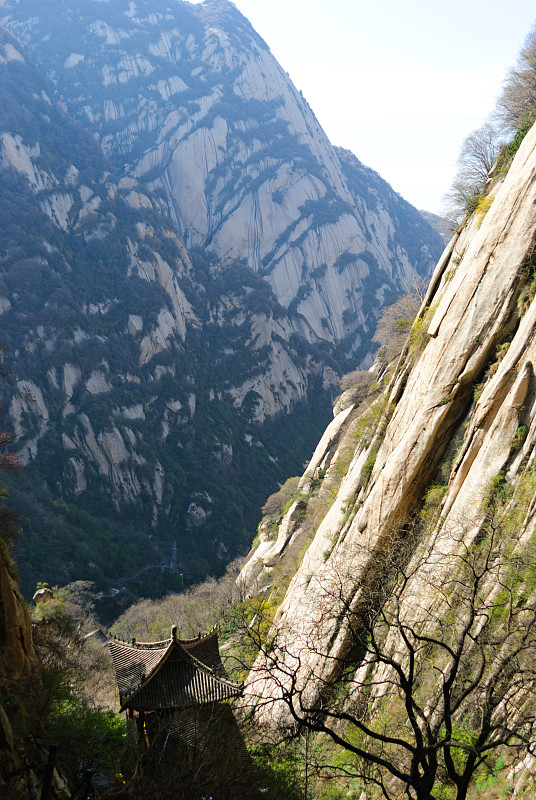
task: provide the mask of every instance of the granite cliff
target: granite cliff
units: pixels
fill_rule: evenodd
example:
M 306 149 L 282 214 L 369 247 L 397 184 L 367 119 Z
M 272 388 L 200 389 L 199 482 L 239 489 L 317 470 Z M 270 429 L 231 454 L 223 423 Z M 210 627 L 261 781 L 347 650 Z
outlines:
M 252 553 L 241 575 L 252 594 L 259 589 L 274 597 L 276 577 L 289 551 L 300 547 L 302 559 L 275 614 L 266 646 L 250 673 L 247 702 L 258 703 L 258 721 L 271 725 L 292 722 L 287 701 L 292 692 L 313 709 L 322 709 L 322 698 L 342 667 L 353 659 L 353 675 L 358 677 L 353 701 L 373 726 L 381 719 L 381 697 L 404 696 L 395 677 L 389 690 L 389 669 L 403 657 L 409 635 L 441 636 L 465 622 L 463 606 L 456 607 L 457 586 L 470 578 L 455 570 L 494 543 L 493 558 L 482 574 L 473 608 L 485 598 L 487 611 L 480 616 L 460 698 L 470 685 L 470 666 L 481 659 L 483 680 L 495 668 L 509 645 L 509 631 L 500 627 L 509 614 L 498 610 L 497 644 L 488 657 L 479 634 L 506 591 L 524 621 L 516 634 L 520 642 L 534 604 L 534 563 L 531 543 L 534 537 L 536 396 L 534 373 L 536 319 L 535 278 L 536 128 L 530 129 L 507 173 L 498 169 L 488 187 L 487 197 L 451 240 L 438 263 L 425 298 L 396 367 L 385 376 L 385 389 L 363 405 L 343 397 L 301 481 L 294 499 L 277 529 L 261 524 L 258 549 Z M 355 627 L 369 602 L 374 582 L 389 563 L 396 574 L 382 576 L 386 584 L 398 573 L 410 577 L 396 595 L 396 622 L 388 625 L 387 639 L 367 628 L 374 641 L 381 641 L 383 664 L 369 654 L 361 663 L 355 650 Z M 499 687 L 495 719 L 508 707 L 509 723 L 525 713 L 524 702 L 533 703 L 534 686 L 520 681 L 525 666 L 519 663 Z M 498 564 L 513 557 L 531 566 L 514 591 L 508 588 Z M 424 691 L 423 719 L 435 702 L 432 681 Z M 424 646 L 415 662 L 415 674 L 421 674 L 431 653 Z M 366 697 L 359 695 L 359 685 L 368 687 Z M 484 714 L 485 700 L 474 701 Z M 383 379 L 380 365 L 375 379 Z M 346 690 L 353 682 L 347 673 Z

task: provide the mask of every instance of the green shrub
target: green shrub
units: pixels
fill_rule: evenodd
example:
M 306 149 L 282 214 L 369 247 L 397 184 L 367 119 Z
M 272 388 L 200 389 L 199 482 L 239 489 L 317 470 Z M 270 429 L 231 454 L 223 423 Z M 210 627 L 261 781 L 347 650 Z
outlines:
M 521 316 L 527 311 L 534 298 L 536 295 L 536 277 L 532 277 L 530 281 L 522 290 L 517 301 L 517 308 L 520 315 Z
M 361 477 L 363 485 L 367 484 L 369 480 L 376 461 L 378 450 L 374 448 L 368 455 L 362 468 Z
M 487 505 L 490 506 L 494 503 L 506 503 L 512 494 L 512 486 L 507 482 L 505 471 L 501 470 L 498 474 L 490 479 L 486 500 Z
M 261 510 L 264 515 L 276 516 L 282 518 L 296 497 L 300 478 L 299 476 L 294 476 L 287 479 L 278 491 L 269 496 Z
M 302 762 L 297 747 L 287 744 L 276 746 L 269 744 L 258 744 L 254 746 L 249 746 L 248 750 L 257 771 L 261 788 L 268 791 L 268 797 L 283 798 L 287 800 L 300 800 L 303 796 L 301 772 Z
M 527 435 L 528 431 L 528 425 L 520 425 L 517 429 L 511 443 L 511 447 L 515 449 L 520 449 Z
M 497 167 L 495 171 L 497 174 L 502 173 L 507 171 L 513 159 L 520 147 L 523 140 L 531 128 L 534 121 L 533 117 L 529 117 L 521 126 L 517 131 L 512 141 L 505 146 L 502 150 L 497 163 Z
M 474 213 L 477 209 L 483 197 L 479 192 L 478 194 L 470 195 L 464 199 L 464 210 L 466 215 L 468 216 Z
M 479 218 L 477 224 L 479 228 L 482 223 L 484 216 L 486 215 L 494 200 L 494 195 L 489 194 L 484 196 L 479 196 L 479 201 L 475 211 Z
M 355 442 L 364 448 L 369 446 L 375 434 L 383 431 L 395 408 L 394 404 L 390 403 L 387 396 L 383 395 L 374 400 L 367 410 L 358 418 L 352 431 L 352 437 Z M 353 458 L 353 449 L 351 455 Z
M 424 350 L 430 338 L 427 329 L 427 325 L 424 317 L 421 317 L 414 322 L 410 331 L 409 340 L 410 350 L 413 355 L 418 355 Z
M 53 699 L 46 735 L 46 742 L 58 744 L 58 761 L 63 771 L 73 782 L 82 769 L 96 769 L 102 774 L 111 779 L 114 774 L 127 771 L 126 764 L 134 756 L 131 738 L 128 733 L 123 719 L 114 712 L 91 707 L 85 700 L 70 693 L 65 696 L 58 696 Z

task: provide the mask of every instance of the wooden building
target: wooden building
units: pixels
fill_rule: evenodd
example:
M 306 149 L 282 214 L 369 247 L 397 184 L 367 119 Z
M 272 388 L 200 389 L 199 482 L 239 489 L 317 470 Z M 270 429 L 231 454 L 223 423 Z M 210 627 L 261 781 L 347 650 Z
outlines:
M 177 628 L 173 626 L 170 639 L 152 643 L 137 642 L 134 638 L 131 643 L 112 638 L 109 643 L 119 691 L 121 711 L 146 713 L 183 709 L 202 704 L 214 704 L 238 696 L 242 693 L 242 686 L 229 680 L 221 661 L 216 627 L 207 635 L 187 640 L 177 638 Z
M 119 692 L 121 710 L 136 721 L 139 733 L 148 746 L 147 760 L 153 770 L 163 769 L 166 774 L 174 773 L 174 781 L 179 775 L 186 793 L 188 784 L 193 781 L 201 764 L 209 782 L 218 784 L 218 773 L 227 775 L 240 773 L 249 762 L 243 740 L 227 700 L 242 695 L 242 685 L 229 680 L 221 660 L 216 629 L 204 636 L 186 640 L 177 638 L 177 629 L 173 626 L 170 638 L 159 642 L 149 643 L 133 640 L 129 643 L 113 638 L 109 641 Z

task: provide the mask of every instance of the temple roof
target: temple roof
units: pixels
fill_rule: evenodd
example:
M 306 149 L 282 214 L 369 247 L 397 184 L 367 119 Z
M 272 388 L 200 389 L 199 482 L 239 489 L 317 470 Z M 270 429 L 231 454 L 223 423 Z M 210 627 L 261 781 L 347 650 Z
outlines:
M 122 710 L 129 708 L 147 711 L 159 709 L 184 708 L 194 705 L 217 702 L 242 694 L 242 686 L 229 680 L 220 658 L 216 628 L 205 636 L 184 640 L 178 638 L 174 626 L 170 639 L 153 643 L 144 643 L 133 641 L 129 643 L 116 639 L 110 639 L 109 644 L 116 674 Z

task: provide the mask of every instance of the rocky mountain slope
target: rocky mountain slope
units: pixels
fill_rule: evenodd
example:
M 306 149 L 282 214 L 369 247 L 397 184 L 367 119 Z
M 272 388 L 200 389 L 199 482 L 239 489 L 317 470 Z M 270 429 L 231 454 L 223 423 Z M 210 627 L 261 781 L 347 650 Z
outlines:
M 395 622 L 367 630 L 381 648 L 382 660 L 369 654 L 363 663 L 353 651 L 357 707 L 364 702 L 358 686 L 366 686 L 371 726 L 381 721 L 381 698 L 386 692 L 395 706 L 396 676 L 388 689 L 390 667 L 410 651 L 407 639 L 417 630 L 439 638 L 466 621 L 458 587 L 477 585 L 461 569 L 477 563 L 479 552 L 490 553 L 472 602 L 479 620 L 472 632 L 474 647 L 464 663 L 466 692 L 474 663 L 483 663 L 480 680 L 487 681 L 508 649 L 512 631 L 500 625 L 513 614 L 501 605 L 506 596 L 519 617 L 515 641 L 525 643 L 534 600 L 533 513 L 535 498 L 536 389 L 534 370 L 536 325 L 535 274 L 536 131 L 534 126 L 525 138 L 507 174 L 496 175 L 486 198 L 461 231 L 457 232 L 437 265 L 425 300 L 394 372 L 387 376 L 388 388 L 365 406 L 344 401 L 324 435 L 281 524 L 275 531 L 261 527 L 260 542 L 241 574 L 252 592 L 265 586 L 269 596 L 289 548 L 300 546 L 302 559 L 275 616 L 266 647 L 250 674 L 249 699 L 277 700 L 259 708 L 259 719 L 273 723 L 288 720 L 287 692 L 299 692 L 313 708 L 355 646 L 355 628 L 374 591 L 379 599 L 378 577 L 397 588 L 396 575 L 411 575 L 396 594 Z M 519 677 L 525 668 L 519 660 L 499 687 L 495 718 L 506 708 L 511 722 L 524 713 L 524 702 L 533 703 L 534 684 Z M 424 716 L 434 709 L 433 681 L 423 688 Z M 423 674 L 432 639 L 414 661 L 415 676 Z M 486 648 L 495 640 L 478 636 L 494 618 L 496 642 L 488 656 Z M 480 694 L 475 702 L 484 715 L 485 700 Z M 311 527 L 311 514 L 321 520 Z
M 14 482 L 13 490 L 26 532 L 18 555 L 26 589 L 46 572 L 52 580 L 62 581 L 89 568 L 98 580 L 126 577 L 133 568 L 169 562 L 173 537 L 177 537 L 183 562 L 211 562 L 246 544 L 244 530 L 254 525 L 255 515 L 241 506 L 243 493 L 258 507 L 268 482 L 277 480 L 282 445 L 275 436 L 267 450 L 254 423 L 257 397 L 264 397 L 261 418 L 307 398 L 312 375 L 326 373 L 325 358 L 315 366 L 311 347 L 299 353 L 289 343 L 289 323 L 266 284 L 243 265 L 228 261 L 224 272 L 221 264 L 196 256 L 193 263 L 177 233 L 135 179 L 117 177 L 93 139 L 50 101 L 44 82 L 10 35 L 4 34 L 1 44 L 5 60 L 1 71 L 4 130 L 1 135 L 2 231 L 1 302 L 2 338 L 12 375 L 3 387 L 4 403 L 17 437 L 18 453 L 28 469 Z M 233 522 L 209 521 L 216 508 Z M 233 411 L 234 398 L 249 395 L 241 410 Z M 257 473 L 246 487 L 243 471 Z M 154 529 L 160 537 L 151 545 Z M 206 540 L 195 535 L 202 528 Z
M 230 3 L 178 4 L 171 12 L 156 5 L 82 3 L 41 5 L 3 3 L 1 21 L 25 41 L 28 51 L 6 30 L 1 39 L 2 122 L 0 176 L 3 226 L 0 283 L 2 338 L 12 375 L 2 395 L 26 470 L 13 484 L 14 499 L 23 516 L 24 537 L 18 556 L 26 592 L 40 579 L 63 583 L 78 577 L 95 578 L 101 587 L 143 585 L 144 593 L 161 590 L 221 569 L 228 559 L 246 548 L 264 496 L 302 464 L 325 423 L 330 391 L 348 360 L 370 359 L 370 337 L 379 308 L 430 266 L 439 241 L 417 212 L 350 154 L 332 149 L 309 109 L 248 23 Z M 208 165 L 214 129 L 228 130 L 217 148 L 220 172 L 198 170 L 203 141 Z M 265 192 L 269 194 L 261 228 L 239 209 Z M 270 70 L 281 102 L 257 89 L 260 68 Z M 210 211 L 207 230 L 183 216 L 198 205 Z M 274 252 L 262 267 L 259 243 L 272 242 Z M 293 276 L 285 286 L 275 276 L 280 261 Z M 275 110 L 285 108 L 293 123 L 272 121 Z M 176 540 L 178 570 L 168 570 Z M 204 176 L 202 190 L 190 183 L 198 172 Z M 266 219 L 278 219 L 270 234 Z
M 228 0 L 211 0 L 202 4 L 176 3 L 171 7 L 161 0 L 109 3 L 17 1 L 4 3 L 0 21 L 21 39 L 72 115 L 97 136 L 106 155 L 123 173 L 143 181 L 158 197 L 162 208 L 176 223 L 187 247 L 208 249 L 222 259 L 241 259 L 269 282 L 279 303 L 289 310 L 292 329 L 310 341 L 344 345 L 345 354 L 370 355 L 371 313 L 428 270 L 439 254 L 440 242 L 418 213 L 350 154 L 333 149 L 310 108 L 249 23 Z

